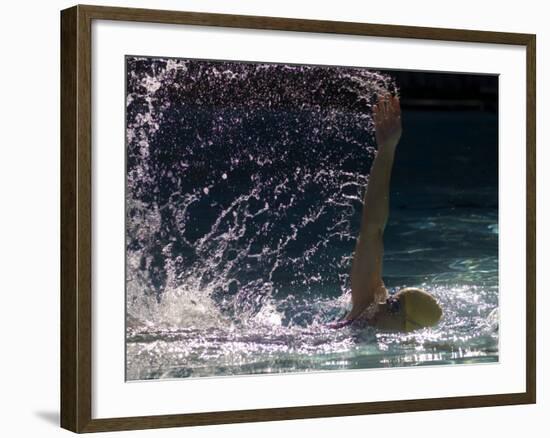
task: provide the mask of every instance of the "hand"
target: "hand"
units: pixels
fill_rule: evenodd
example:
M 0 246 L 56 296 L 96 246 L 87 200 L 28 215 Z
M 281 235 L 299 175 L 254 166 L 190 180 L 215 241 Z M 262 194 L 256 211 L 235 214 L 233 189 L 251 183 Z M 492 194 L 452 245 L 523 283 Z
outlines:
M 399 99 L 397 96 L 391 96 L 389 94 L 379 98 L 373 109 L 373 113 L 375 128 L 375 137 L 379 148 L 390 148 L 395 149 L 402 133 L 401 120 L 401 113 Z

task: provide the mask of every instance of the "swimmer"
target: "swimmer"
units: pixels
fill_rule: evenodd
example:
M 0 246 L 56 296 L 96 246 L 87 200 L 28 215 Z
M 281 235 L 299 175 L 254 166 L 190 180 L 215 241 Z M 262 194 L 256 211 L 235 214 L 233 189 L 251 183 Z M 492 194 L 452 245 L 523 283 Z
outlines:
M 351 272 L 351 280 L 352 310 L 340 321 L 329 323 L 329 327 L 338 328 L 359 322 L 386 330 L 409 331 L 438 324 L 442 314 L 442 309 L 433 296 L 423 290 L 416 288 L 404 288 L 390 297 L 382 279 L 383 235 L 388 218 L 389 206 L 389 186 L 395 151 L 401 136 L 401 114 L 399 97 L 389 95 L 379 98 L 373 109 L 376 142 L 378 147 L 371 169 L 364 197 L 360 230 L 356 243 Z

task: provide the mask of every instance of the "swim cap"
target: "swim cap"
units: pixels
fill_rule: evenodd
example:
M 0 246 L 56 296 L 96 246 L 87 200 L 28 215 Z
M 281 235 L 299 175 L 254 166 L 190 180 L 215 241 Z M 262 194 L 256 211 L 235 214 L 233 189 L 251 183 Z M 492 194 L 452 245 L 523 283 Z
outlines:
M 442 317 L 442 309 L 433 296 L 423 290 L 416 288 L 406 288 L 399 291 L 396 295 L 400 302 L 405 316 L 405 330 L 409 331 L 425 327 L 436 325 Z

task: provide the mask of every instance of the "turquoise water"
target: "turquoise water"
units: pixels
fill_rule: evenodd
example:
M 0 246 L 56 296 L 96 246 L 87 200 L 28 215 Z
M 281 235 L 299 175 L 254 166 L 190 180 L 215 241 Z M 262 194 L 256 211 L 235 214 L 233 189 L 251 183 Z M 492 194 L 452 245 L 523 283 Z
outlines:
M 177 298 L 162 311 L 167 313 L 164 320 L 173 323 L 165 327 L 144 326 L 134 321 L 129 324 L 127 332 L 128 380 L 328 370 L 494 362 L 498 360 L 498 316 L 495 312 L 498 302 L 498 262 L 493 250 L 498 237 L 497 212 L 480 209 L 441 209 L 435 213 L 418 210 L 412 212 L 393 212 L 388 234 L 394 228 L 400 230 L 393 235 L 396 242 L 386 252 L 384 279 L 387 285 L 420 286 L 434 294 L 444 308 L 444 317 L 437 327 L 404 334 L 379 331 L 369 327 L 362 329 L 348 327 L 338 330 L 326 329 L 322 324 L 342 315 L 344 308 L 349 308 L 349 296 L 333 297 L 339 289 L 319 291 L 318 297 L 301 298 L 290 296 L 264 308 L 250 320 L 237 322 L 218 313 L 215 302 L 194 303 L 190 297 Z
M 403 111 L 403 137 L 397 149 L 391 188 L 391 212 L 385 235 L 384 280 L 391 293 L 403 287 L 418 286 L 431 292 L 442 305 L 445 314 L 438 326 L 405 334 L 351 326 L 337 330 L 326 328 L 325 324 L 343 316 L 350 307 L 349 272 L 360 219 L 362 197 L 374 151 L 370 107 L 378 91 L 395 88 L 389 74 L 360 69 L 184 61 L 129 57 L 127 82 L 126 329 L 126 379 L 138 380 L 431 365 L 498 362 L 498 275 L 497 116 L 483 111 Z

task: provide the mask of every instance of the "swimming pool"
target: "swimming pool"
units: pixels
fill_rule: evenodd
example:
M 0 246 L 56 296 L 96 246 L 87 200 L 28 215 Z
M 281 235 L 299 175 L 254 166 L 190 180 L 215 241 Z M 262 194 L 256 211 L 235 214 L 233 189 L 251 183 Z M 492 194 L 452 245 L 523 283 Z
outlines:
M 392 293 L 407 285 L 421 287 L 432 293 L 442 305 L 445 314 L 438 326 L 409 333 L 394 333 L 350 326 L 336 331 L 323 325 L 342 316 L 350 306 L 349 271 L 360 218 L 361 200 L 374 150 L 368 117 L 352 106 L 295 108 L 300 99 L 311 104 L 310 88 L 320 73 L 295 68 L 286 85 L 295 91 L 295 105 L 265 109 L 271 95 L 264 82 L 252 83 L 244 97 L 209 102 L 206 94 L 190 95 L 180 74 L 216 84 L 223 69 L 213 66 L 191 72 L 191 64 L 160 60 L 154 69 L 146 59 L 130 60 L 128 93 L 128 174 L 127 178 L 126 379 L 135 380 L 411 366 L 498 362 L 498 117 L 484 110 L 447 111 L 403 109 L 403 137 L 397 149 L 391 188 L 391 212 L 385 234 L 384 281 Z M 339 70 L 336 83 L 323 70 L 320 80 L 324 85 L 338 83 L 338 93 L 351 90 L 366 103 L 385 75 Z M 250 75 L 251 71 L 226 68 L 225 72 Z M 257 73 L 284 74 L 262 66 Z M 305 73 L 310 75 L 307 88 L 300 79 Z M 264 102 L 252 110 L 254 99 Z

